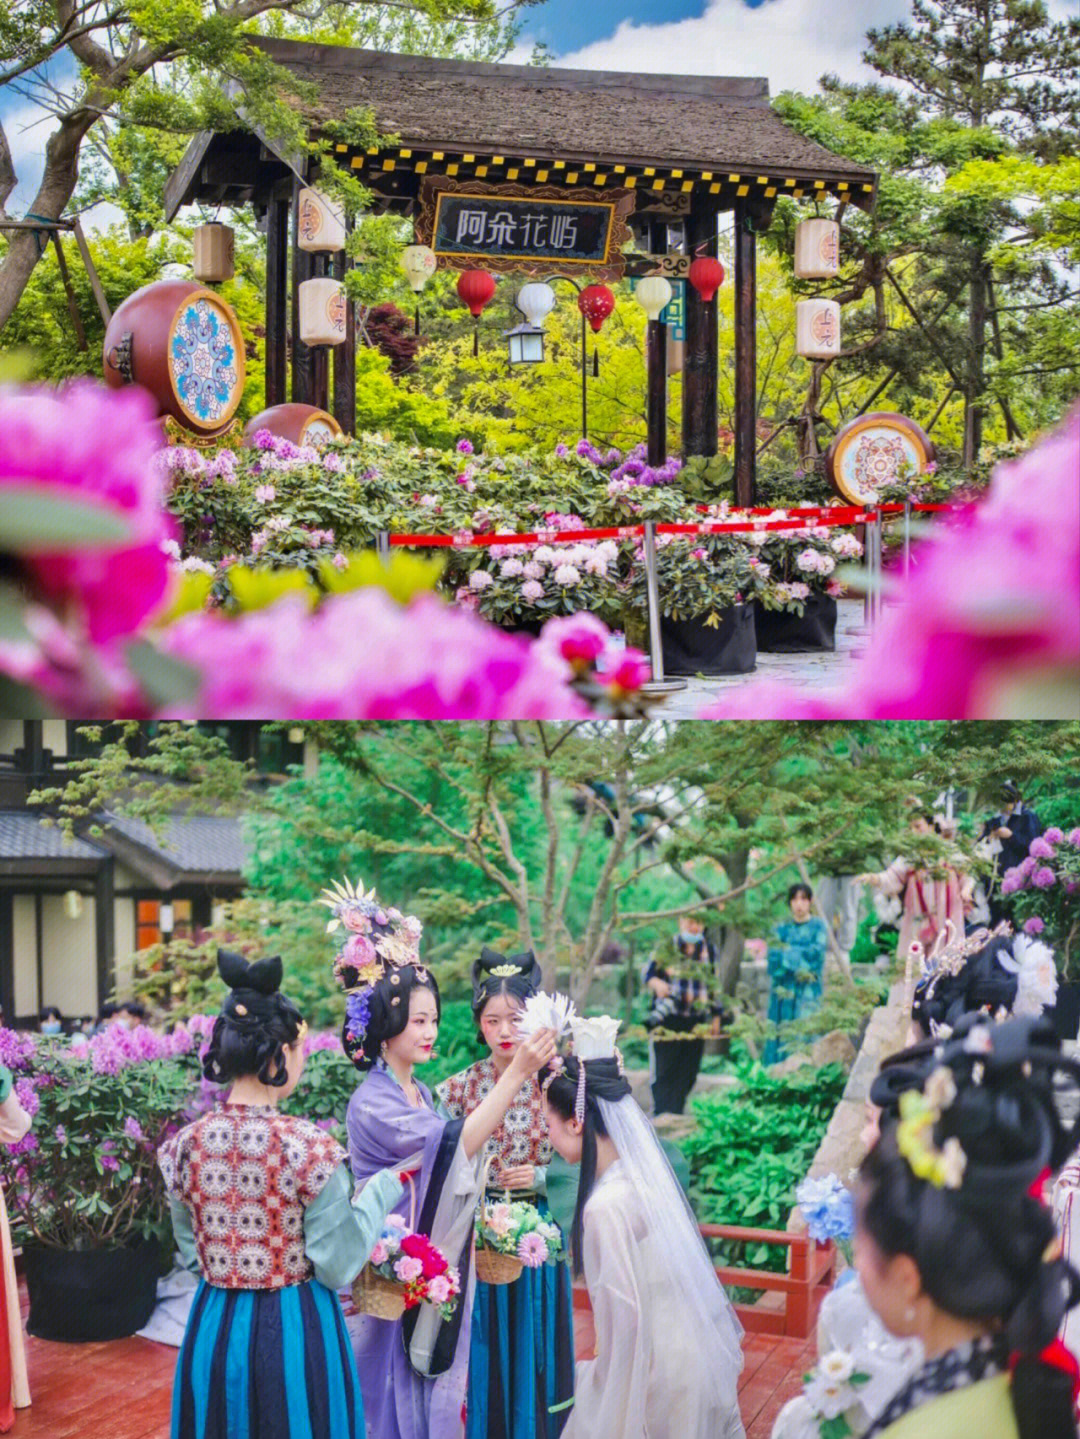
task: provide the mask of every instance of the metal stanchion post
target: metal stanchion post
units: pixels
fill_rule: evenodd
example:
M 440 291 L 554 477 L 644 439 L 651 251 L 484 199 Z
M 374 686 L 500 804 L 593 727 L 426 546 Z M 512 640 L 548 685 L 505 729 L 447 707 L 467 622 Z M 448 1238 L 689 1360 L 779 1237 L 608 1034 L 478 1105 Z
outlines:
M 384 564 L 389 565 L 390 561 L 390 539 L 389 532 L 385 531 L 378 531 L 376 537 L 376 552 Z
M 873 570 L 873 526 L 871 521 L 864 526 L 864 563 L 866 571 L 866 586 L 864 594 L 864 627 L 869 628 L 872 622 Z
M 644 525 L 644 558 L 646 582 L 648 637 L 652 676 L 651 682 L 643 688 L 645 693 L 666 693 L 685 689 L 687 685 L 686 679 L 670 680 L 664 678 L 660 622 L 660 611 L 657 576 L 655 521 L 646 521 Z
M 910 571 L 911 551 L 911 526 L 912 502 L 909 495 L 904 502 L 903 537 L 903 565 L 902 569 L 904 580 L 908 579 Z
M 883 556 L 883 517 L 881 509 L 875 509 L 871 529 L 873 536 L 873 561 L 871 577 L 871 596 L 872 600 L 871 615 L 872 627 L 880 623 L 882 600 Z

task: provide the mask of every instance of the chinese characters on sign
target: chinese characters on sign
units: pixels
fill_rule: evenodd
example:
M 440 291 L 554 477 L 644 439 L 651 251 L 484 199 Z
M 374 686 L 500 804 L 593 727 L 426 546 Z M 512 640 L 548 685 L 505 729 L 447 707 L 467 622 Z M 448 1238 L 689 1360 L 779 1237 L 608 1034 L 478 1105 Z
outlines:
M 601 265 L 609 263 L 612 222 L 615 206 L 612 202 L 553 200 L 440 192 L 436 200 L 433 248 L 438 256 L 458 257 L 535 259 Z

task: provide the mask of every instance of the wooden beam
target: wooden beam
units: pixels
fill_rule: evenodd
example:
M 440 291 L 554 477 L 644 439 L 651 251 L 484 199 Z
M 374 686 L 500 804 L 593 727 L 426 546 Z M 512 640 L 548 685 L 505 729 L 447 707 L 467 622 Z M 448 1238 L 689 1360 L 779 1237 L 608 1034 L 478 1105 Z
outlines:
M 291 330 L 292 336 L 292 374 L 291 397 L 293 402 L 314 404 L 314 375 L 312 363 L 312 350 L 300 340 L 299 307 L 299 284 L 313 276 L 310 253 L 301 249 L 297 243 L 298 229 L 298 199 L 301 186 L 298 180 L 293 186 L 292 211 Z
M 330 346 L 321 344 L 309 348 L 312 378 L 312 398 L 310 402 L 323 411 L 329 411 L 329 354 Z M 323 278 L 329 274 L 330 264 L 330 256 L 324 252 L 311 255 L 312 266 L 311 273 L 313 278 Z
M 333 413 L 346 435 L 355 435 L 356 425 L 356 318 L 354 302 L 348 301 L 346 313 L 346 335 L 344 343 L 334 347 L 333 387 Z M 346 252 L 342 250 L 335 253 L 333 259 L 333 276 L 339 280 L 344 280 L 347 266 Z M 354 223 L 350 220 L 346 222 L 346 231 L 351 232 Z
M 686 285 L 686 336 L 683 367 L 683 459 L 697 455 L 709 457 L 716 453 L 718 429 L 717 408 L 717 360 L 718 326 L 716 301 L 706 305 L 693 287 Z M 692 203 L 686 222 L 686 254 L 692 258 L 699 254 L 715 255 L 717 250 L 717 209 L 714 197 L 703 195 Z
M 267 407 L 285 403 L 287 395 L 288 257 L 290 199 L 288 195 L 273 194 L 270 199 L 267 214 L 266 301 L 265 314 L 265 400 Z
M 740 202 L 735 209 L 735 294 L 734 327 L 735 372 L 734 395 L 735 464 L 734 485 L 736 506 L 751 507 L 756 503 L 756 238 L 750 206 Z

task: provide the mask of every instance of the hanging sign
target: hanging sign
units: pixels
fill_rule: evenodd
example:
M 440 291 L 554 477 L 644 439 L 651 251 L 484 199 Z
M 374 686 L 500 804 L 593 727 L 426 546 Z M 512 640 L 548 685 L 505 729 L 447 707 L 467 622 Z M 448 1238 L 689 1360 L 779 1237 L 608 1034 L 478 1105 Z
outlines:
M 555 273 L 587 276 L 593 281 L 621 279 L 624 268 L 622 250 L 630 238 L 625 218 L 634 207 L 634 195 L 627 191 L 590 192 L 549 186 L 487 185 L 439 176 L 425 179 L 416 237 L 435 251 L 440 268 L 469 269 L 480 265 L 487 270 L 541 275 Z

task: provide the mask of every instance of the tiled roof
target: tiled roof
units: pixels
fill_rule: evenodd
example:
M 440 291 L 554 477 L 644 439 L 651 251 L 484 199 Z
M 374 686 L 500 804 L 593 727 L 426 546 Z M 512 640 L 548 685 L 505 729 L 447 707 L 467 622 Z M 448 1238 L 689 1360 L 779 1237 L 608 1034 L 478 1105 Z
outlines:
M 105 812 L 100 818 L 105 831 L 101 843 L 111 849 L 119 847 L 113 841 L 128 841 L 123 847 L 125 862 L 137 864 L 139 850 L 149 859 L 165 865 L 182 876 L 193 878 L 201 874 L 234 874 L 239 878 L 246 855 L 241 819 L 233 816 L 185 816 L 169 820 L 158 837 L 148 825 L 139 821 Z
M 39 815 L 23 811 L 0 811 L 0 860 L 52 859 L 63 860 L 100 860 L 108 853 L 101 847 L 86 840 L 77 838 L 69 841 L 59 828 L 44 825 Z

